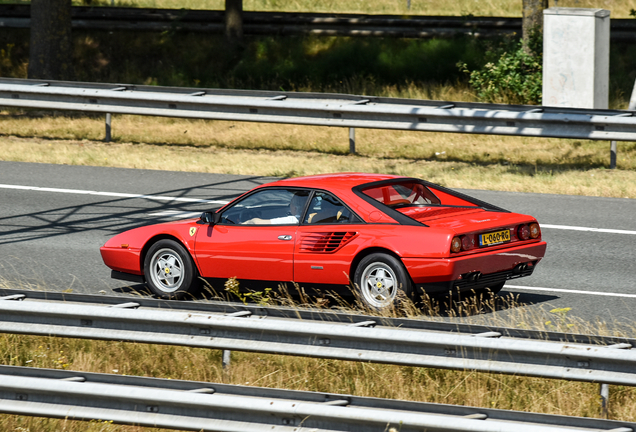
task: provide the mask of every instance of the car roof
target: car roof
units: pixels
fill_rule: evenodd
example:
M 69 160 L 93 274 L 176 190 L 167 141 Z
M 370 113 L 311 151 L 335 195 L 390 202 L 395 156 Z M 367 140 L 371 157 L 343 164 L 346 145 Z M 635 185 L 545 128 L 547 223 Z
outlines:
M 373 182 L 387 180 L 403 178 L 408 177 L 383 174 L 359 173 L 353 172 L 351 173 L 344 173 L 324 174 L 284 179 L 273 183 L 269 183 L 265 186 L 305 187 L 312 188 L 322 188 L 335 191 L 342 190 L 350 190 L 354 187 L 360 185 Z

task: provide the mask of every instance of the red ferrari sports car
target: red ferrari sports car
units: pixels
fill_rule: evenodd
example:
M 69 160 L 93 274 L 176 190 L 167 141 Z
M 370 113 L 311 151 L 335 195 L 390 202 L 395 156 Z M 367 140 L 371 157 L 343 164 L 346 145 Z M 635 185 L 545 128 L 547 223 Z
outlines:
M 507 280 L 531 275 L 547 249 L 538 222 L 531 216 L 514 213 L 424 180 L 390 175 L 344 173 L 286 179 L 254 188 L 218 210 L 203 213 L 200 218 L 136 228 L 113 237 L 100 249 L 103 259 L 115 278 L 146 283 L 153 293 L 162 298 L 182 298 L 199 290 L 201 278 L 224 279 L 235 277 L 244 284 L 250 281 L 295 282 L 306 288 L 353 285 L 369 308 L 383 308 L 395 302 L 400 292 L 409 297 L 422 290 L 428 294 L 487 290 L 497 293 Z

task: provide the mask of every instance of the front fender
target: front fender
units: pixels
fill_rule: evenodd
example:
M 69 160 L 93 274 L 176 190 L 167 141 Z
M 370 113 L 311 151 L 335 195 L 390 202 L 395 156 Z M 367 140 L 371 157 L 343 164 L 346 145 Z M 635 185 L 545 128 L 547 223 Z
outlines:
M 119 234 L 108 240 L 100 249 L 104 263 L 110 268 L 117 271 L 139 275 L 143 275 L 143 267 L 144 251 L 158 238 L 173 238 L 184 246 L 192 256 L 195 245 L 196 233 L 201 225 L 196 224 L 196 220 L 192 219 L 185 221 L 153 225 L 132 229 Z

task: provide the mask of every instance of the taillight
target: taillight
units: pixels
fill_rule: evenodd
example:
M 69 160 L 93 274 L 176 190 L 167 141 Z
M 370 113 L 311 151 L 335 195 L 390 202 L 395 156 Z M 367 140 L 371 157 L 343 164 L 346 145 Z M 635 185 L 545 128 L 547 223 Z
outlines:
M 451 246 L 451 252 L 456 253 L 461 251 L 462 245 L 462 239 L 461 241 L 460 237 L 455 237 L 452 239 Z
M 541 234 L 541 231 L 538 223 L 532 223 L 529 225 L 530 237 L 534 239 L 538 238 Z
M 520 240 L 528 240 L 530 237 L 530 230 L 528 226 L 529 225 L 522 225 L 518 227 L 518 236 Z
M 462 244 L 461 247 L 464 251 L 472 249 L 474 245 L 472 238 L 473 237 L 467 236 L 462 236 L 461 239 Z

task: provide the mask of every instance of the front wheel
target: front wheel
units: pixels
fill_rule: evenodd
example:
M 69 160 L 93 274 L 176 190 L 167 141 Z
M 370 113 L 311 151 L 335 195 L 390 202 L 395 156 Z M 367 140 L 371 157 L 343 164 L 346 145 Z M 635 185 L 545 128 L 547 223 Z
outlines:
M 160 240 L 152 245 L 148 251 L 144 263 L 144 269 L 147 285 L 154 294 L 161 298 L 174 298 L 178 299 L 182 298 L 187 294 L 193 294 L 199 287 L 197 270 L 189 254 L 182 245 L 172 240 Z
M 356 269 L 355 273 L 354 280 L 360 291 L 361 299 L 370 309 L 382 309 L 396 304 L 400 293 L 409 298 L 412 296 L 412 284 L 409 276 L 401 261 L 390 255 L 382 253 L 374 253 L 362 259 Z

